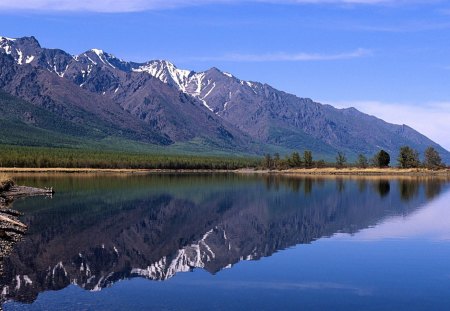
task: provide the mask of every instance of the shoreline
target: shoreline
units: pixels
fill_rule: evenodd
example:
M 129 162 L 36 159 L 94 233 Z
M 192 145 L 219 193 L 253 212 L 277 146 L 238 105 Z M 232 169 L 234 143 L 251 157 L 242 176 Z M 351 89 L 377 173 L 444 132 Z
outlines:
M 394 176 L 429 176 L 450 177 L 450 169 L 435 170 L 431 170 L 423 168 L 406 169 L 392 168 L 368 168 L 364 169 L 360 168 L 317 168 L 305 169 L 305 168 L 281 170 L 259 170 L 251 168 L 247 168 L 234 170 L 208 170 L 182 169 L 178 170 L 172 169 L 110 169 L 88 168 L 0 168 L 0 173 L 8 173 L 12 174 L 16 173 L 45 174 L 57 173 L 76 174 L 90 174 L 94 173 L 105 174 L 144 174 L 167 173 L 224 173 L 277 175 L 298 176 Z
M 423 168 L 406 169 L 392 168 L 368 168 L 364 169 L 360 168 L 313 168 L 309 169 L 302 168 L 298 169 L 254 171 L 252 170 L 238 170 L 238 172 L 244 173 L 267 174 L 291 176 L 375 176 L 386 177 L 407 176 L 428 177 L 432 177 L 436 176 L 441 177 L 450 177 L 450 169 L 435 170 L 431 170 Z
M 44 173 L 65 173 L 69 174 L 78 173 L 82 174 L 87 173 L 94 173 L 107 174 L 111 173 L 116 174 L 140 174 L 163 173 L 229 173 L 237 171 L 235 170 L 229 170 L 187 169 L 113 169 L 91 168 L 8 168 L 0 167 L 0 173 L 10 174 L 19 173 L 37 173 L 35 174 Z

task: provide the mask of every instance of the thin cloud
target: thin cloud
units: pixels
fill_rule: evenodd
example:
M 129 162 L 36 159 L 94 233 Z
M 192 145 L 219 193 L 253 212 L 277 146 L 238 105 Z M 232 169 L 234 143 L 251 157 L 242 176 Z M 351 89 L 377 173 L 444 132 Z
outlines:
M 396 5 L 406 3 L 411 3 L 411 0 L 407 1 L 397 0 L 281 0 L 277 1 L 273 0 L 170 0 L 94 0 L 79 0 L 75 1 L 71 0 L 2 0 L 0 3 L 0 11 L 15 10 L 24 10 L 40 12 L 96 12 L 109 13 L 134 12 L 165 9 L 212 4 L 218 4 L 261 3 L 284 4 L 290 4 L 294 5 L 299 4 L 312 4 L 355 5 L 381 5 L 385 4 L 392 5 Z M 424 2 L 420 0 L 415 1 L 416 2 Z
M 440 9 L 438 12 L 443 15 L 450 15 L 450 9 L 446 8 L 444 9 Z
M 307 53 L 283 53 L 251 54 L 232 53 L 216 57 L 204 57 L 194 58 L 198 61 L 216 61 L 239 62 L 291 62 L 314 61 L 327 61 L 351 59 L 363 57 L 372 55 L 371 50 L 359 48 L 357 50 L 349 52 L 333 54 Z
M 418 105 L 417 104 L 380 102 L 378 101 L 371 101 L 329 102 L 324 101 L 324 103 L 340 108 L 354 107 L 362 112 L 375 116 L 391 123 L 400 124 L 405 124 L 413 128 L 439 144 L 448 150 L 450 150 L 450 124 L 450 102 L 435 102 Z

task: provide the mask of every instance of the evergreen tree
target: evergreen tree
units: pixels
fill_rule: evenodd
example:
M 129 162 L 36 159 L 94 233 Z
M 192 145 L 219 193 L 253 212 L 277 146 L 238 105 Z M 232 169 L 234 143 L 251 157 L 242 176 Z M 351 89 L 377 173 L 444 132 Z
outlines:
M 380 167 L 378 168 L 388 167 L 390 162 L 390 156 L 386 151 L 382 150 L 380 150 L 375 156 L 373 161 L 375 166 Z
M 298 152 L 293 152 L 291 156 L 291 163 L 293 167 L 301 167 L 302 163 L 301 158 Z
M 338 152 L 338 155 L 336 157 L 336 166 L 339 168 L 343 168 L 347 161 L 347 159 L 344 153 L 340 152 Z
M 267 169 L 271 169 L 273 168 L 273 164 L 274 162 L 270 154 L 266 154 L 264 158 L 263 165 L 263 167 Z
M 308 150 L 307 150 L 305 151 L 304 152 L 304 164 L 306 168 L 311 168 L 313 165 L 313 161 L 312 152 Z
M 425 151 L 425 157 L 424 164 L 427 168 L 432 169 L 436 169 L 444 166 L 444 163 L 443 165 L 442 160 L 438 152 L 432 147 L 428 147 Z
M 398 159 L 399 166 L 402 168 L 415 168 L 419 167 L 420 163 L 419 159 L 419 155 L 417 151 L 413 149 L 408 146 L 404 146 L 400 148 Z
M 276 169 L 280 169 L 281 167 L 281 161 L 279 153 L 275 153 L 273 157 L 274 166 Z
M 368 166 L 368 161 L 366 157 L 362 154 L 360 154 L 359 153 L 358 158 L 356 162 L 356 165 L 360 168 L 367 168 Z

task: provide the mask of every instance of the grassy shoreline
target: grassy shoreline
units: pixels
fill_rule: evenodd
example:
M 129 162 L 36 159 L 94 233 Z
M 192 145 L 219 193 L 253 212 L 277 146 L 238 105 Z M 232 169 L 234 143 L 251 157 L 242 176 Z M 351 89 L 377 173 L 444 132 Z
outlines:
M 435 170 L 431 170 L 423 168 L 406 169 L 392 168 L 339 168 L 322 168 L 300 169 L 272 170 L 259 170 L 251 168 L 243 169 L 232 169 L 228 170 L 212 169 L 111 169 L 89 168 L 6 168 L 2 167 L 0 170 L 0 175 L 15 173 L 105 173 L 128 174 L 172 173 L 229 173 L 254 174 L 298 175 L 313 176 L 319 175 L 338 176 L 348 175 L 349 176 L 441 176 L 450 177 L 450 169 Z

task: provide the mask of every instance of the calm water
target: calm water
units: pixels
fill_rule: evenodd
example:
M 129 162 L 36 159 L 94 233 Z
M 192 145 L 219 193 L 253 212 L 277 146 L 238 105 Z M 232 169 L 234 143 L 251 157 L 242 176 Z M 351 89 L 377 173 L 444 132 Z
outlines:
M 21 220 L 30 227 L 23 241 L 17 244 L 11 256 L 3 260 L 3 274 L 0 278 L 0 292 L 4 310 L 450 310 L 450 184 L 443 180 L 407 178 L 403 179 L 291 178 L 260 176 L 209 175 L 91 176 L 68 175 L 26 178 L 15 177 L 19 184 L 56 187 L 57 193 L 53 198 L 30 198 L 15 201 L 13 208 L 25 213 Z

